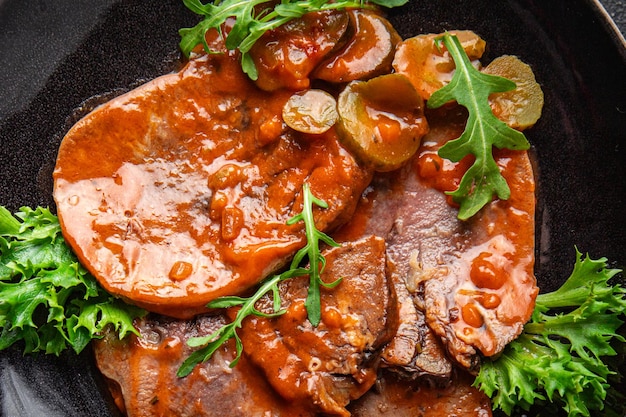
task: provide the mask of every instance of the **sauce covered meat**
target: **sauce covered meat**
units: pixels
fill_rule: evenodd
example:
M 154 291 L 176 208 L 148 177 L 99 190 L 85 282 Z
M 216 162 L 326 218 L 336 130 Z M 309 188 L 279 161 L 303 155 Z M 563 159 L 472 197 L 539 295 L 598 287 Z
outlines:
M 327 264 L 321 278 L 326 282 L 342 281 L 336 288 L 323 290 L 321 323 L 315 328 L 307 320 L 304 305 L 308 288 L 308 276 L 301 277 L 282 283 L 281 296 L 286 313 L 275 319 L 252 317 L 243 326 L 241 335 L 244 347 L 252 362 L 259 366 L 272 386 L 287 400 L 300 404 L 310 404 L 311 409 L 328 414 L 349 416 L 345 406 L 368 391 L 376 381 L 379 350 L 389 339 L 396 327 L 395 317 L 390 307 L 395 301 L 387 280 L 386 268 L 385 243 L 382 238 L 372 236 L 329 250 L 324 254 Z M 266 299 L 266 311 L 271 312 L 271 299 Z
M 105 377 L 118 407 L 128 416 L 139 417 L 169 416 L 192 417 L 221 417 L 225 416 L 242 417 L 265 415 L 292 417 L 313 417 L 314 413 L 299 405 L 287 403 L 275 392 L 255 366 L 244 356 L 235 368 L 228 366 L 235 356 L 234 340 L 221 347 L 212 360 L 201 365 L 189 376 L 183 379 L 176 376 L 177 369 L 192 350 L 186 343 L 187 338 L 194 335 L 204 335 L 217 329 L 228 320 L 225 315 L 205 315 L 189 321 L 174 320 L 163 316 L 153 315 L 136 323 L 140 335 L 121 340 L 112 332 L 106 334 L 105 338 L 95 342 L 95 355 L 99 368 Z
M 454 190 L 472 161 L 471 156 L 453 164 L 436 153 L 443 144 L 461 135 L 468 113 L 454 103 L 426 113 L 423 105 L 433 91 L 449 81 L 453 66 L 450 56 L 434 46 L 434 34 L 402 41 L 388 22 L 374 11 L 313 13 L 267 33 L 250 53 L 260 76 L 255 84 L 242 73 L 238 54 L 224 50 L 218 32 L 210 32 L 207 42 L 222 54 L 206 54 L 199 47 L 181 73 L 166 75 L 109 102 L 79 122 L 63 140 L 55 173 L 55 196 L 64 233 L 82 261 L 108 290 L 154 312 L 137 323 L 142 336 L 119 342 L 109 334 L 95 345 L 96 359 L 121 407 L 129 416 L 160 415 L 341 415 L 490 416 L 489 400 L 469 384 L 483 356 L 494 356 L 519 334 L 532 311 L 537 290 L 533 273 L 534 229 L 534 177 L 526 151 L 495 150 L 494 157 L 512 192 L 509 200 L 493 200 L 468 222 L 457 218 L 458 209 L 445 192 Z M 342 283 L 321 290 L 321 323 L 315 327 L 306 319 L 307 276 L 291 277 L 254 304 L 258 311 L 274 313 L 275 296 L 281 296 L 282 315 L 249 315 L 237 331 L 244 349 L 240 361 L 231 369 L 237 347 L 232 339 L 182 380 L 175 371 L 193 349 L 184 342 L 190 337 L 207 335 L 236 318 L 239 306 L 208 312 L 204 304 L 222 295 L 245 295 L 269 274 L 279 271 L 306 242 L 302 224 L 286 222 L 301 211 L 303 183 L 329 207 L 314 209 L 315 227 L 330 234 L 342 246 L 326 249 L 322 281 Z M 358 100 L 338 109 L 336 125 L 318 130 L 292 129 L 308 111 L 293 97 L 313 97 L 311 85 L 323 92 L 330 106 L 351 92 Z M 459 32 L 472 59 L 479 59 L 485 43 L 472 32 Z M 345 129 L 348 110 L 356 108 L 353 124 L 364 129 Z M 285 124 L 283 114 L 297 118 Z
M 83 263 L 108 291 L 152 311 L 183 318 L 203 311 L 206 303 L 217 297 L 244 291 L 284 264 L 305 241 L 301 225 L 287 226 L 286 221 L 300 211 L 302 183 L 308 182 L 314 194 L 328 203 L 330 207 L 315 214 L 318 229 L 327 230 L 340 224 L 350 217 L 360 193 L 370 181 L 371 172 L 361 166 L 339 143 L 333 129 L 322 135 L 308 136 L 287 128 L 281 117 L 283 106 L 292 93 L 284 90 L 269 94 L 260 90 L 241 72 L 236 58 L 226 52 L 222 55 L 203 55 L 191 60 L 180 73 L 164 76 L 105 104 L 84 118 L 71 129 L 62 142 L 54 174 L 55 186 L 54 194 L 65 236 Z
M 526 152 L 498 152 L 497 160 L 511 188 L 511 198 L 507 201 L 495 200 L 484 208 L 478 216 L 468 221 L 457 220 L 455 207 L 449 203 L 443 191 L 454 190 L 463 173 L 465 161 L 454 163 L 440 159 L 435 152 L 443 143 L 458 136 L 463 128 L 465 115 L 458 107 L 429 113 L 428 117 L 431 129 L 411 163 L 400 170 L 376 177 L 364 195 L 353 220 L 336 235 L 338 239 L 349 240 L 359 235 L 372 233 L 386 238 L 388 255 L 394 266 L 402 291 L 409 291 L 400 321 L 405 334 L 400 333 L 395 350 L 389 359 L 393 364 L 406 366 L 425 353 L 418 354 L 424 338 L 432 331 L 443 343 L 448 353 L 456 362 L 469 369 L 476 369 L 481 355 L 494 356 L 521 332 L 523 326 L 530 317 L 538 290 L 533 273 L 534 259 L 534 180 L 530 161 Z M 449 359 L 436 348 L 437 343 L 429 343 L 432 360 L 423 359 L 428 364 L 440 364 Z M 427 332 L 420 332 L 421 316 L 428 326 Z M 399 356 L 405 356 L 404 362 L 399 362 Z
M 450 383 L 443 386 L 431 384 L 425 381 L 417 383 L 408 383 L 391 372 L 383 372 L 379 377 L 377 385 L 362 397 L 351 404 L 350 409 L 352 417 L 453 417 L 492 417 L 490 400 L 485 394 L 471 386 L 472 377 L 464 373 L 456 373 Z
M 381 238 L 371 237 L 353 243 L 325 251 L 327 267 L 322 275 L 323 281 L 332 282 L 341 277 L 342 281 L 336 288 L 323 292 L 322 322 L 315 328 L 307 321 L 304 307 L 308 278 L 304 276 L 280 283 L 281 299 L 286 312 L 276 319 L 253 317 L 244 324 L 241 335 L 245 354 L 233 369 L 228 366 L 234 358 L 234 342 L 224 346 L 210 360 L 196 367 L 189 376 L 182 378 L 176 376 L 177 369 L 192 350 L 185 343 L 188 337 L 209 334 L 225 323 L 235 310 L 231 308 L 222 315 L 204 315 L 192 320 L 184 321 L 153 315 L 139 323 L 140 337 L 132 336 L 129 340 L 119 341 L 112 332 L 102 341 L 97 342 L 95 348 L 98 365 L 108 379 L 120 405 L 131 416 L 175 415 L 180 416 L 248 416 L 253 415 L 294 416 L 319 414 L 349 416 L 345 407 L 352 400 L 360 397 L 372 387 L 377 379 L 378 349 L 386 343 L 396 326 L 393 314 L 388 314 L 394 298 L 386 279 L 385 243 Z M 259 310 L 271 313 L 273 301 L 269 296 L 256 303 Z

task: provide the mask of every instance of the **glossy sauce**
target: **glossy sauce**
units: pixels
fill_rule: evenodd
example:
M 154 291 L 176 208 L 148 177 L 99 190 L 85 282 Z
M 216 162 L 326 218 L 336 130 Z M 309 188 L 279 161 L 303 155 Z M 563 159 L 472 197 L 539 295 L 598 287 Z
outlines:
M 302 184 L 308 182 L 314 195 L 326 201 L 331 208 L 315 212 L 317 227 L 324 230 L 344 221 L 353 211 L 358 195 L 369 182 L 372 173 L 360 167 L 351 155 L 340 146 L 333 129 L 314 137 L 298 133 L 286 127 L 281 119 L 282 107 L 292 93 L 284 90 L 269 94 L 256 88 L 242 72 L 236 59 L 228 54 L 212 55 L 200 54 L 179 73 L 163 76 L 102 106 L 76 124 L 62 141 L 55 171 L 55 198 L 65 236 L 82 261 L 106 289 L 152 311 L 183 318 L 201 312 L 207 302 L 219 296 L 241 293 L 284 264 L 304 242 L 301 224 L 286 226 L 286 221 L 301 210 Z
M 95 341 L 95 353 L 99 368 L 108 379 L 110 389 L 119 408 L 127 415 L 135 417 L 172 416 L 195 417 L 199 416 L 212 417 L 246 417 L 256 415 L 264 415 L 294 417 L 315 415 L 303 406 L 287 402 L 275 392 L 253 364 L 244 355 L 234 369 L 228 366 L 235 356 L 235 345 L 233 339 L 222 346 L 210 361 L 197 366 L 189 376 L 182 378 L 176 376 L 177 369 L 192 351 L 184 342 L 189 335 L 202 335 L 210 333 L 225 323 L 223 316 L 206 316 L 191 322 L 175 321 L 161 317 L 153 317 L 136 322 L 141 337 L 132 336 L 120 341 L 113 332 L 107 332 L 104 339 Z
M 470 386 L 471 377 L 453 372 L 450 357 L 473 372 L 481 355 L 492 356 L 518 335 L 533 309 L 536 288 L 533 274 L 534 220 L 534 181 L 526 152 L 496 151 L 496 159 L 513 192 L 509 201 L 494 201 L 468 222 L 456 219 L 457 210 L 443 192 L 454 190 L 473 159 L 452 163 L 437 156 L 438 147 L 461 134 L 465 115 L 444 110 L 430 114 L 431 131 L 411 161 L 396 171 L 372 176 L 339 143 L 333 128 L 320 135 L 299 134 L 286 127 L 281 118 L 282 107 L 295 90 L 308 88 L 312 63 L 320 62 L 324 52 L 340 50 L 330 79 L 345 80 L 366 69 L 367 78 L 377 74 L 379 64 L 362 64 L 360 57 L 384 44 L 396 45 L 395 30 L 378 28 L 354 43 L 345 39 L 347 15 L 330 13 L 296 22 L 285 30 L 297 34 L 293 39 L 279 30 L 267 35 L 268 46 L 256 50 L 261 82 L 255 86 L 241 72 L 235 54 L 209 55 L 198 52 L 180 73 L 164 76 L 105 105 L 77 124 L 63 141 L 55 174 L 55 195 L 64 232 L 80 258 L 107 289 L 153 311 L 184 319 L 204 311 L 203 304 L 221 295 L 242 294 L 269 273 L 283 266 L 304 241 L 301 225 L 288 226 L 285 221 L 301 210 L 301 184 L 309 182 L 315 196 L 327 202 L 330 209 L 315 211 L 316 227 L 329 232 L 349 221 L 334 237 L 346 246 L 365 235 L 377 235 L 377 256 L 364 256 L 367 267 L 348 261 L 350 276 L 334 290 L 322 290 L 322 324 L 312 329 L 305 312 L 306 277 L 286 282 L 285 287 L 301 285 L 285 302 L 286 312 L 277 318 L 251 317 L 240 330 L 245 353 L 234 371 L 227 364 L 234 357 L 232 340 L 185 379 L 177 379 L 175 370 L 190 351 L 183 341 L 186 337 L 209 334 L 235 315 L 233 308 L 220 316 L 201 315 L 194 320 L 162 320 L 153 315 L 139 324 L 143 338 L 120 342 L 109 336 L 96 347 L 102 373 L 119 383 L 118 392 L 129 415 L 224 415 L 308 415 L 312 412 L 361 416 L 375 415 L 490 416 L 489 399 Z M 376 112 L 380 137 L 395 138 L 406 123 Z M 351 12 L 350 18 L 366 29 L 381 25 L 370 13 Z M 451 382 L 445 390 L 418 383 L 424 373 Z M 360 280 L 369 266 L 377 271 L 352 290 L 348 283 Z M 391 361 L 397 340 L 410 346 Z M 422 358 L 432 361 L 429 369 L 410 367 Z M 409 381 L 396 377 L 399 368 L 409 374 Z M 384 68 L 390 66 L 389 54 L 383 53 Z M 408 311 L 399 327 L 395 320 Z M 377 369 L 383 361 L 388 369 Z
M 241 331 L 242 344 L 251 361 L 261 369 L 272 387 L 289 402 L 308 405 L 322 415 L 349 416 L 346 406 L 350 401 L 361 396 L 374 385 L 377 375 L 376 351 L 386 344 L 396 327 L 395 317 L 388 312 L 394 301 L 386 276 L 385 244 L 383 239 L 371 236 L 365 239 L 325 251 L 326 267 L 320 279 L 329 283 L 341 279 L 340 283 L 333 289 L 321 289 L 321 322 L 316 328 L 308 321 L 304 305 L 307 294 L 309 276 L 300 277 L 280 283 L 281 305 L 287 311 L 282 315 L 272 319 L 261 317 L 251 317 L 244 322 Z M 266 298 L 256 305 L 262 311 L 271 312 L 272 299 Z
M 494 157 L 511 190 L 511 197 L 507 200 L 494 200 L 469 221 L 466 226 L 471 231 L 460 245 L 457 253 L 437 268 L 447 267 L 446 273 L 438 277 L 436 281 L 424 283 L 428 324 L 452 346 L 455 338 L 472 346 L 486 356 L 491 356 L 499 352 L 510 340 L 518 335 L 531 315 L 538 290 L 534 275 L 534 226 L 535 186 L 532 169 L 526 151 L 494 150 Z M 467 168 L 473 162 L 473 158 L 466 158 L 458 163 L 444 162 L 436 177 L 424 172 L 424 167 L 432 162 L 438 148 L 448 139 L 458 137 L 460 131 L 454 133 L 456 123 L 447 123 L 454 131 L 443 135 L 433 134 L 425 141 L 416 162 L 421 181 L 442 192 L 455 190 Z M 454 330 L 454 338 L 445 329 L 448 325 Z M 434 125 L 438 123 L 436 115 L 430 115 Z M 465 359 L 459 361 L 469 367 L 471 362 Z M 447 317 L 441 315 L 444 310 L 449 310 Z M 450 290 L 447 294 L 442 293 L 442 288 Z M 461 359 L 462 354 L 457 356 L 457 360 Z
M 471 387 L 472 377 L 462 373 L 455 375 L 451 383 L 445 387 L 434 386 L 425 382 L 411 383 L 395 377 L 389 373 L 384 373 L 379 379 L 377 387 L 352 404 L 350 408 L 353 417 L 379 417 L 383 416 L 398 417 L 488 417 L 492 416 L 490 401 L 486 396 L 475 388 Z
M 436 152 L 444 143 L 459 136 L 464 128 L 466 113 L 457 107 L 427 113 L 430 129 L 415 157 L 402 169 L 383 176 L 377 175 L 363 196 L 353 219 L 335 235 L 338 240 L 347 241 L 368 233 L 374 233 L 386 238 L 388 255 L 419 309 L 424 313 L 426 323 L 442 341 L 448 353 L 456 362 L 469 369 L 476 369 L 480 360 L 479 355 L 493 356 L 519 334 L 532 312 L 538 290 L 534 275 L 534 180 L 529 158 L 525 151 L 495 151 L 494 156 L 511 189 L 510 200 L 494 200 L 468 221 L 457 220 L 457 206 L 443 192 L 456 189 L 464 173 L 473 161 L 471 157 L 455 163 L 440 158 Z

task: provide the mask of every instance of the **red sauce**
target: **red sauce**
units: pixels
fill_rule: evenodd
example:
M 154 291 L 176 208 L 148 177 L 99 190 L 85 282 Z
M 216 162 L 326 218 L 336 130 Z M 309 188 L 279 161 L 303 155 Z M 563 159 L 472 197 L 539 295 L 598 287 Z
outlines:
M 452 290 L 448 295 L 448 304 L 459 310 L 458 320 L 451 320 L 450 325 L 459 339 L 479 350 L 485 356 L 495 355 L 514 337 L 521 332 L 523 326 L 530 317 L 538 290 L 534 276 L 534 228 L 535 186 L 532 169 L 527 153 L 523 151 L 499 150 L 494 148 L 494 157 L 511 190 L 511 197 L 507 200 L 496 199 L 466 223 L 466 227 L 472 231 L 452 262 L 446 287 Z M 436 152 L 447 140 L 457 138 L 464 128 L 465 113 L 452 110 L 432 113 L 428 118 L 435 134 L 426 136 L 416 162 L 416 170 L 423 183 L 442 192 L 455 190 L 463 175 L 473 162 L 473 157 L 467 157 L 457 163 L 441 159 Z M 430 318 L 429 325 L 436 327 L 439 320 L 434 313 Z M 445 338 L 444 329 L 440 327 L 439 335 Z M 502 329 L 511 328 L 504 337 Z M 448 197 L 448 203 L 453 205 Z
M 423 307 L 428 324 L 444 342 L 451 356 L 470 370 L 477 365 L 478 353 L 487 356 L 494 355 L 519 334 L 532 313 L 538 289 L 534 278 L 534 230 L 535 186 L 532 168 L 526 151 L 494 150 L 494 157 L 512 192 L 508 200 L 494 200 L 468 221 L 457 220 L 457 206 L 443 193 L 456 189 L 461 178 L 473 161 L 470 156 L 456 163 L 440 158 L 436 152 L 445 143 L 460 136 L 465 126 L 466 113 L 458 106 L 427 113 L 430 129 L 415 157 L 405 169 L 383 175 L 377 174 L 372 184 L 363 195 L 353 220 L 334 236 L 340 240 L 350 240 L 365 233 L 375 233 L 388 238 L 388 253 L 406 282 L 418 281 L 409 285 Z M 408 266 L 411 251 L 417 253 L 421 266 Z
M 520 167 L 526 163 L 523 152 L 520 156 L 512 154 L 504 174 L 513 190 L 510 200 L 492 202 L 493 210 L 480 216 L 485 228 L 487 241 L 463 255 L 463 274 L 469 274 L 470 279 L 464 278 L 465 283 L 456 295 L 456 302 L 463 306 L 476 301 L 483 306 L 482 315 L 493 317 L 493 323 L 498 323 L 505 327 L 517 328 L 515 334 L 519 334 L 532 313 L 537 292 L 533 270 L 534 264 L 534 217 L 533 182 L 527 177 L 519 175 Z M 462 331 L 465 336 L 464 340 L 478 347 L 484 355 L 491 356 L 500 351 L 509 340 L 503 338 L 497 328 L 492 326 L 480 327 L 478 331 L 465 327 L 465 323 L 460 322 L 455 325 L 457 332 Z M 477 279 L 475 272 L 477 268 L 483 270 L 482 279 Z M 484 254 L 490 255 L 488 268 Z M 473 328 L 473 323 L 465 321 Z M 517 170 L 516 176 L 510 175 Z
M 409 265 L 408 259 L 396 266 L 428 324 L 459 364 L 470 369 L 478 355 L 493 356 L 518 334 L 532 312 L 537 291 L 533 274 L 534 222 L 534 181 L 526 152 L 495 151 L 495 157 L 512 191 L 509 201 L 495 200 L 467 223 L 456 219 L 456 211 L 443 192 L 454 190 L 473 160 L 470 156 L 456 164 L 438 157 L 437 150 L 448 140 L 458 137 L 464 126 L 464 113 L 432 113 L 431 130 L 411 164 L 399 171 L 377 176 L 389 180 L 387 189 L 372 187 L 363 193 L 372 178 L 340 144 L 333 129 L 322 135 L 303 135 L 290 130 L 281 120 L 282 107 L 292 93 L 283 88 L 308 88 L 312 66 L 344 36 L 346 14 L 325 13 L 307 24 L 307 18 L 290 26 L 298 36 L 285 38 L 286 33 L 270 32 L 269 39 L 276 48 L 257 49 L 262 88 L 276 92 L 265 93 L 241 73 L 236 56 L 197 54 L 180 73 L 164 76 L 99 108 L 72 128 L 61 145 L 55 175 L 55 197 L 66 240 L 106 290 L 159 313 L 184 319 L 205 311 L 204 304 L 222 295 L 240 294 L 283 265 L 305 242 L 301 224 L 287 225 L 286 221 L 302 209 L 301 185 L 308 181 L 315 196 L 327 202 L 330 209 L 315 211 L 316 227 L 329 232 L 352 217 L 351 223 L 335 236 L 341 241 L 362 235 L 374 217 L 393 205 L 405 203 L 405 193 L 424 195 L 424 207 L 409 207 L 414 211 L 436 211 L 431 231 L 439 241 L 436 263 L 421 283 L 407 283 L 421 266 Z M 133 338 L 119 352 L 133 371 L 126 374 L 125 407 L 139 414 L 147 401 L 138 401 L 134 394 L 151 395 L 148 401 L 158 413 L 208 399 L 187 395 L 196 387 L 214 389 L 222 402 L 222 388 L 243 390 L 241 404 L 252 404 L 267 409 L 287 407 L 285 414 L 307 413 L 294 386 L 308 389 L 304 368 L 311 374 L 326 366 L 340 368 L 350 363 L 343 358 L 322 363 L 310 354 L 316 343 L 330 358 L 336 352 L 325 344 L 331 334 L 348 335 L 356 320 L 346 319 L 355 298 L 342 302 L 341 308 L 326 302 L 339 291 L 326 293 L 319 332 L 302 332 L 306 314 L 303 299 L 297 299 L 277 321 L 283 328 L 281 339 L 293 331 L 303 358 L 299 363 L 288 355 L 284 366 L 271 349 L 283 348 L 262 338 L 261 328 L 273 333 L 276 322 L 256 317 L 257 328 L 243 330 L 242 340 L 248 352 L 260 352 L 272 371 L 263 378 L 251 373 L 250 356 L 244 355 L 236 371 L 218 372 L 221 383 L 203 380 L 207 367 L 218 367 L 233 359 L 233 343 L 225 344 L 212 359 L 181 381 L 172 374 L 189 350 L 180 338 L 172 336 L 154 343 L 146 332 L 143 339 Z M 414 415 L 418 410 L 429 415 L 490 415 L 489 399 L 471 387 L 465 374 L 445 391 L 385 377 L 378 379 L 380 391 L 370 391 L 351 407 L 355 415 Z M 345 400 L 359 397 L 375 382 L 377 361 L 347 375 L 362 386 Z M 389 140 L 397 138 L 401 125 L 390 119 L 378 121 L 379 134 Z M 142 392 L 134 379 L 143 378 L 143 368 L 155 373 L 154 391 Z M 374 48 L 349 43 L 341 59 L 351 61 Z M 357 347 L 368 354 L 379 350 L 362 339 Z M 356 296 L 371 302 L 380 286 Z M 265 378 L 291 403 L 275 398 Z M 396 236 L 415 224 L 394 224 Z M 327 388 L 312 386 L 315 398 Z M 379 343 L 387 340 L 386 322 Z M 309 47 L 309 35 L 321 49 Z M 297 58 L 300 48 L 310 60 Z M 353 213 L 361 195 L 359 210 Z
M 388 373 L 380 376 L 377 387 L 353 403 L 350 408 L 353 417 L 379 417 L 383 416 L 398 417 L 488 417 L 492 415 L 490 401 L 486 395 L 471 386 L 472 377 L 464 373 L 458 373 L 447 387 L 434 386 L 424 381 L 412 382 L 397 378 Z
M 197 55 L 180 73 L 163 76 L 102 106 L 76 124 L 65 137 L 60 148 L 55 173 L 55 197 L 65 236 L 83 263 L 109 292 L 126 298 L 152 311 L 182 318 L 204 311 L 206 303 L 219 296 L 241 293 L 284 264 L 305 241 L 301 224 L 286 226 L 286 221 L 301 210 L 303 182 L 308 182 L 314 195 L 329 203 L 330 209 L 315 211 L 316 226 L 325 231 L 352 215 L 358 196 L 371 179 L 371 172 L 360 167 L 352 156 L 340 146 L 333 129 L 315 137 L 297 133 L 282 123 L 282 107 L 292 93 L 283 90 L 271 94 L 260 90 L 242 73 L 234 55 Z
M 95 353 L 99 368 L 108 379 L 110 389 L 119 408 L 127 415 L 137 417 L 170 416 L 219 416 L 224 415 L 242 417 L 261 415 L 286 416 L 290 417 L 315 415 L 302 404 L 290 403 L 276 393 L 258 370 L 245 355 L 241 357 L 236 367 L 230 369 L 229 364 L 235 357 L 235 342 L 231 340 L 218 349 L 211 360 L 197 366 L 191 374 L 184 378 L 176 377 L 176 371 L 193 350 L 186 345 L 184 338 L 197 332 L 202 334 L 214 331 L 220 323 L 221 317 L 209 318 L 204 317 L 192 322 L 144 320 L 137 323 L 141 338 L 134 335 L 120 341 L 113 332 L 106 333 L 105 338 L 96 341 Z

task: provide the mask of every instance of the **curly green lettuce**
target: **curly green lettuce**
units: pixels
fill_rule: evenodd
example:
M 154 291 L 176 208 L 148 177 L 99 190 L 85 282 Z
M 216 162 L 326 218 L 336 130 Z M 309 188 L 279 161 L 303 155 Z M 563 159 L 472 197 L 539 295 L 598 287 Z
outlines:
M 585 258 L 576 249 L 576 260 L 571 277 L 556 291 L 538 295 L 533 315 L 520 337 L 509 344 L 498 359 L 487 361 L 482 365 L 474 384 L 492 399 L 494 409 L 500 409 L 510 416 L 516 406 L 528 411 L 534 403 L 544 404 L 551 403 L 560 405 L 570 416 L 590 416 L 593 410 L 603 410 L 610 387 L 609 378 L 617 373 L 607 363 L 606 358 L 617 355 L 614 345 L 626 342 L 625 338 L 618 332 L 626 312 L 626 291 L 619 285 L 610 285 L 609 280 L 621 271 L 617 269 L 608 269 L 606 258 L 591 260 L 588 254 Z
M 57 355 L 69 347 L 79 354 L 92 339 L 100 337 L 105 327 L 111 325 L 121 339 L 130 333 L 139 334 L 133 326 L 133 319 L 144 315 L 145 311 L 122 301 L 105 292 L 80 263 L 63 238 L 57 217 L 45 208 L 32 209 L 24 207 L 14 216 L 4 207 L 0 207 L 0 351 L 22 341 L 25 353 L 40 352 Z

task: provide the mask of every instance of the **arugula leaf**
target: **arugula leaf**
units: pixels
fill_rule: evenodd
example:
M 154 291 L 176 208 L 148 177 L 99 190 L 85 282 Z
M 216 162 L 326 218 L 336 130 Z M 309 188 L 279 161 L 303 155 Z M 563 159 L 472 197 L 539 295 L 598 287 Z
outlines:
M 225 46 L 230 50 L 238 49 L 241 53 L 242 68 L 251 79 L 256 80 L 258 75 L 255 65 L 248 53 L 252 47 L 263 34 L 307 13 L 335 9 L 358 8 L 366 7 L 366 1 L 337 0 L 333 2 L 326 0 L 283 0 L 277 4 L 271 0 L 227 0 L 204 4 L 199 0 L 183 0 L 185 6 L 198 15 L 204 16 L 203 20 L 193 27 L 180 29 L 179 33 L 181 37 L 180 48 L 187 57 L 196 45 L 203 44 L 206 51 L 211 52 L 210 48 L 205 39 L 206 32 L 211 29 L 219 30 L 228 18 L 235 17 L 235 23 L 225 40 Z M 396 7 L 404 4 L 409 0 L 372 0 L 372 4 L 388 7 Z M 259 7 L 266 3 L 268 7 Z
M 317 326 L 321 319 L 320 285 L 330 288 L 337 286 L 341 282 L 341 278 L 331 283 L 326 283 L 319 278 L 325 266 L 325 259 L 319 249 L 321 241 L 332 247 L 340 246 L 329 236 L 315 228 L 312 210 L 313 204 L 323 208 L 328 208 L 327 204 L 323 201 L 318 199 L 311 194 L 308 184 L 305 184 L 304 193 L 304 208 L 302 212 L 289 220 L 287 224 L 293 224 L 299 221 L 303 221 L 305 225 L 305 231 L 307 240 L 307 244 L 297 252 L 291 264 L 291 269 L 296 271 L 306 256 L 309 262 L 309 267 L 305 272 L 310 278 L 308 293 L 305 302 L 308 318 L 313 326 Z
M 236 358 L 230 363 L 230 367 L 236 366 L 243 352 L 243 346 L 237 330 L 242 327 L 243 320 L 250 315 L 265 317 L 274 317 L 284 314 L 286 310 L 282 309 L 278 285 L 282 281 L 300 276 L 309 275 L 310 283 L 305 304 L 309 320 L 314 327 L 319 324 L 321 317 L 320 285 L 332 288 L 340 283 L 341 278 L 331 283 L 326 283 L 320 278 L 325 266 L 325 259 L 320 250 L 320 241 L 335 247 L 339 246 L 332 238 L 315 228 L 313 216 L 313 204 L 326 209 L 328 204 L 312 195 L 309 185 L 305 183 L 303 187 L 303 209 L 301 213 L 288 220 L 288 224 L 293 224 L 299 221 L 304 221 L 307 244 L 297 252 L 292 261 L 289 269 L 280 274 L 275 275 L 264 281 L 255 293 L 247 298 L 236 296 L 221 297 L 207 304 L 207 308 L 219 308 L 240 307 L 234 320 L 207 336 L 190 338 L 187 342 L 189 346 L 202 348 L 193 352 L 181 365 L 177 372 L 177 376 L 184 377 L 193 371 L 195 366 L 210 359 L 213 354 L 229 339 L 234 338 L 236 345 Z M 254 306 L 264 295 L 271 293 L 274 302 L 273 313 L 264 313 Z M 308 261 L 308 267 L 301 267 L 304 261 Z
M 243 352 L 243 346 L 237 331 L 242 325 L 243 320 L 250 315 L 272 317 L 284 314 L 285 310 L 280 309 L 275 306 L 273 314 L 267 314 L 262 312 L 255 308 L 255 303 L 265 295 L 270 292 L 275 296 L 274 300 L 279 300 L 278 293 L 278 283 L 284 279 L 281 275 L 275 275 L 264 282 L 254 295 L 248 298 L 236 297 L 221 297 L 206 305 L 210 308 L 225 308 L 241 306 L 233 321 L 223 326 L 208 336 L 190 338 L 186 343 L 192 347 L 197 347 L 204 346 L 200 349 L 195 351 L 182 363 L 177 372 L 177 377 L 184 377 L 190 374 L 197 365 L 210 359 L 215 352 L 225 343 L 231 338 L 235 339 L 237 353 L 235 359 L 230 363 L 230 367 L 236 366 Z
M 34 210 L 25 206 L 14 216 L 4 207 L 0 207 L 0 351 L 22 340 L 25 353 L 42 351 L 49 354 L 58 354 L 69 347 L 79 354 L 92 339 L 101 337 L 101 333 L 107 325 L 112 325 L 121 339 L 130 333 L 138 334 L 132 320 L 145 314 L 143 310 L 127 304 L 105 292 L 96 281 L 81 265 L 63 238 L 58 220 L 49 210 L 40 207 Z
M 460 204 L 458 218 L 464 220 L 473 216 L 496 195 L 503 200 L 510 198 L 510 190 L 493 157 L 492 146 L 514 150 L 524 150 L 529 148 L 529 144 L 522 132 L 511 128 L 494 115 L 489 104 L 488 98 L 491 93 L 508 91 L 515 88 L 515 83 L 505 78 L 480 72 L 471 63 L 460 42 L 456 36 L 446 33 L 441 39 L 455 62 L 456 69 L 450 83 L 433 93 L 427 103 L 429 108 L 437 108 L 453 100 L 467 108 L 469 115 L 465 129 L 460 137 L 445 144 L 438 152 L 441 157 L 457 162 L 469 154 L 474 155 L 475 161 L 462 178 L 457 190 L 446 193 L 452 196 L 454 201 Z
M 474 385 L 491 397 L 494 409 L 499 408 L 509 415 L 517 405 L 526 411 L 536 402 L 558 403 L 571 416 L 590 416 L 591 410 L 603 410 L 609 386 L 608 377 L 617 374 L 601 359 L 618 354 L 610 342 L 626 342 L 623 336 L 616 332 L 623 323 L 620 317 L 626 315 L 626 291 L 618 285 L 612 286 L 607 282 L 621 270 L 607 268 L 606 258 L 591 260 L 588 255 L 583 259 L 581 253 L 576 249 L 576 261 L 571 276 L 557 291 L 538 295 L 533 316 L 518 339 L 510 343 L 499 357 L 482 365 Z M 570 309 L 566 314 L 564 308 Z

